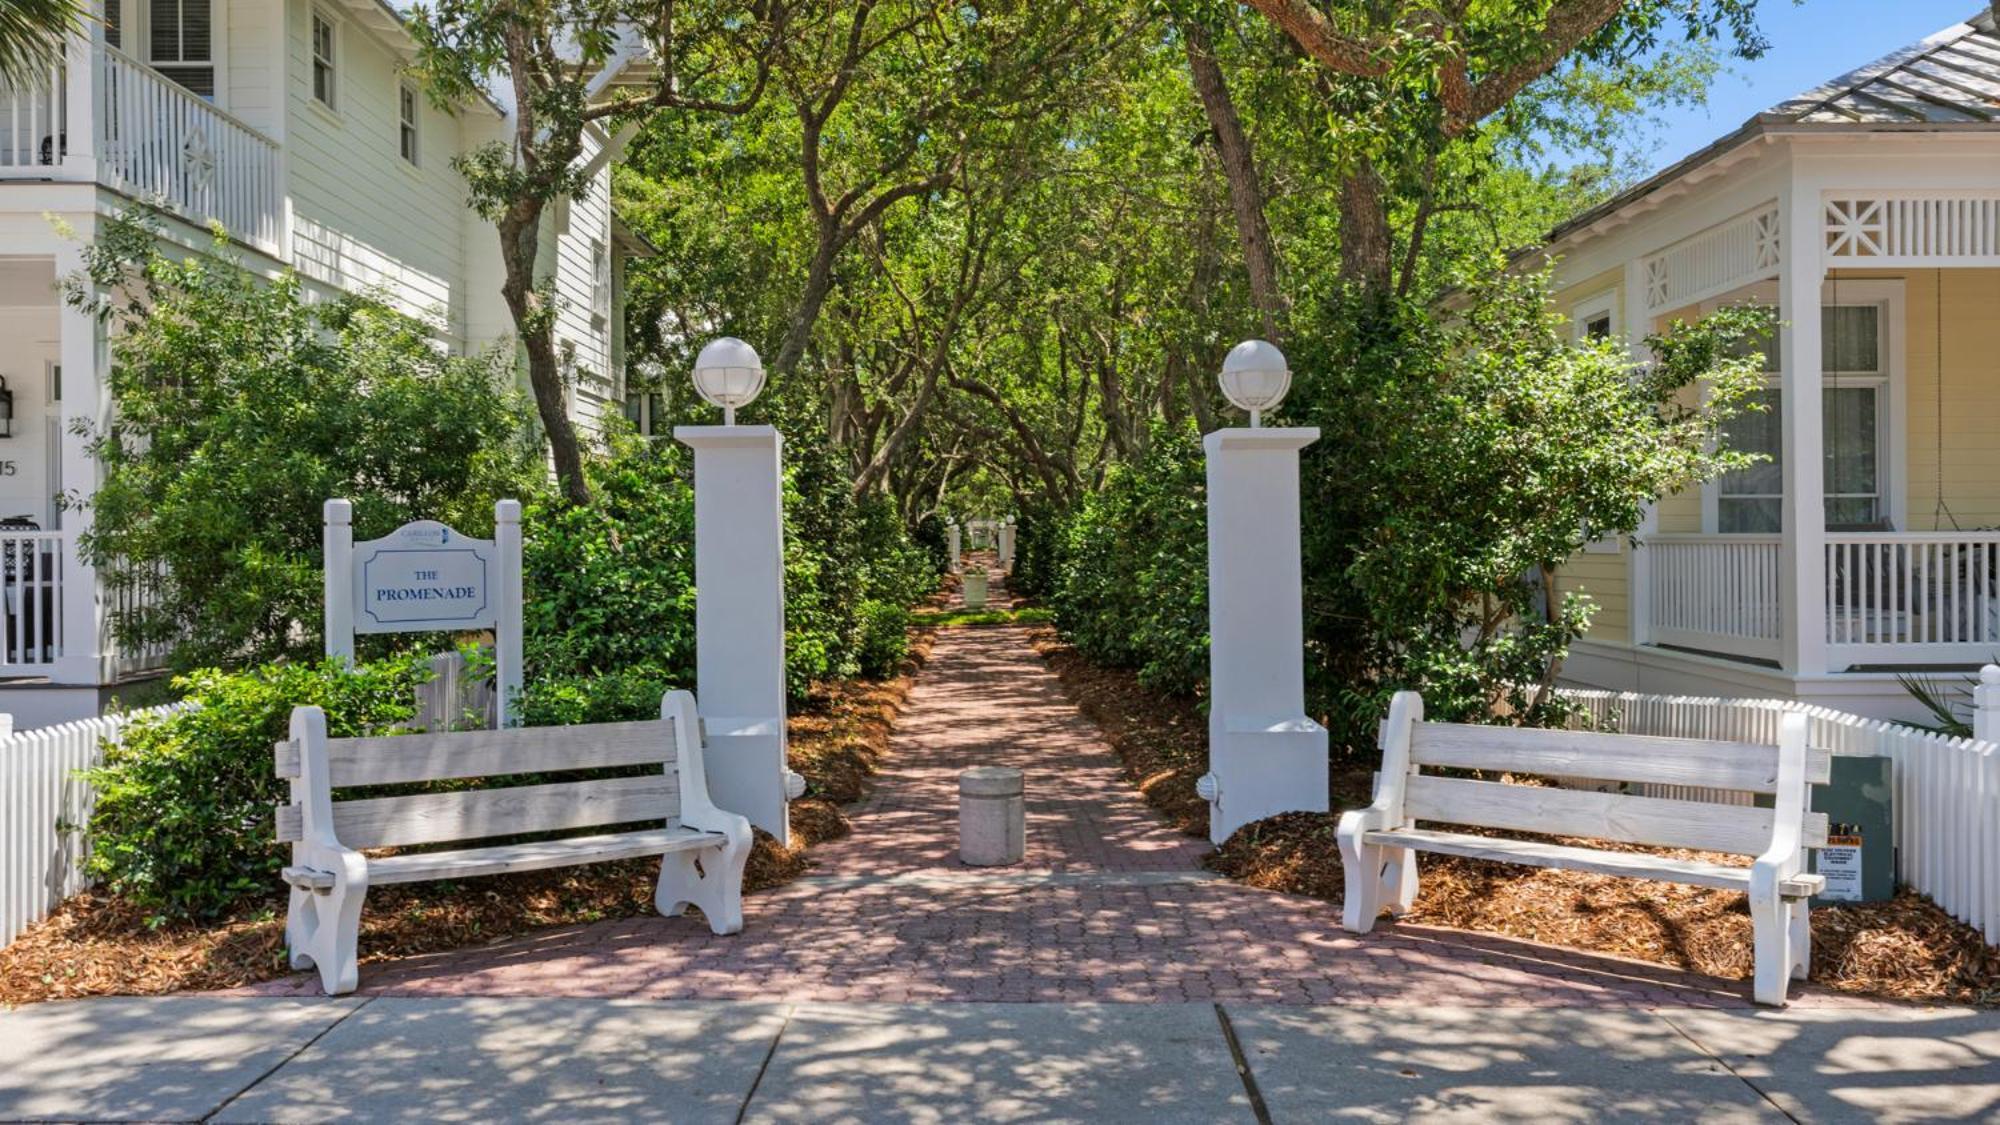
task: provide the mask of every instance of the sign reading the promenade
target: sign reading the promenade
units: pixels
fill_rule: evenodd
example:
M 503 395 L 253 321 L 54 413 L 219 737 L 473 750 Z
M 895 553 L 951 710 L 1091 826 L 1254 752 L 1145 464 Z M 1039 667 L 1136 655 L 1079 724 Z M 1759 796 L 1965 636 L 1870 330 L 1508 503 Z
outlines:
M 327 655 L 351 664 L 355 657 L 355 635 L 422 632 L 469 633 L 493 631 L 498 726 L 512 726 L 522 685 L 522 545 L 519 502 L 508 498 L 495 503 L 495 539 L 471 539 L 440 522 L 424 519 L 405 524 L 383 538 L 356 543 L 352 539 L 352 503 L 343 499 L 328 499 L 323 510 L 325 641 Z
M 404 525 L 386 537 L 354 544 L 354 629 L 359 633 L 491 629 L 496 624 L 497 552 L 494 542 L 468 538 L 439 522 L 421 519 Z

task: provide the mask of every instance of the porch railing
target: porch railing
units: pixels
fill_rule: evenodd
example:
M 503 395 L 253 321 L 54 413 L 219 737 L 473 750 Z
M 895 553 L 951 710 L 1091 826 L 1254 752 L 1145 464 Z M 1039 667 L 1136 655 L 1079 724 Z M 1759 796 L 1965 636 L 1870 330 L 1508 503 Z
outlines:
M 2000 650 L 2000 532 L 1922 532 L 1902 533 L 1829 534 L 1827 542 L 1827 613 L 1829 654 L 1835 667 L 1874 663 L 1976 663 L 1992 660 Z
M 62 532 L 0 532 L 0 673 L 38 675 L 50 672 L 62 651 L 64 633 L 62 615 Z
M 1650 553 L 1648 603 L 1651 615 L 1648 628 L 1654 643 L 1767 660 L 1779 659 L 1782 622 L 1779 577 L 1781 541 L 1778 535 L 1677 535 L 1650 538 L 1640 549 Z
M 97 43 L 88 52 L 90 81 L 85 87 L 70 81 L 67 65 L 40 77 L 0 88 L 0 179 L 68 180 L 94 175 L 81 169 L 83 146 L 72 141 L 88 131 L 96 181 L 140 199 L 155 200 L 196 223 L 219 222 L 237 239 L 275 253 L 280 238 L 283 197 L 278 146 L 273 140 L 117 48 Z

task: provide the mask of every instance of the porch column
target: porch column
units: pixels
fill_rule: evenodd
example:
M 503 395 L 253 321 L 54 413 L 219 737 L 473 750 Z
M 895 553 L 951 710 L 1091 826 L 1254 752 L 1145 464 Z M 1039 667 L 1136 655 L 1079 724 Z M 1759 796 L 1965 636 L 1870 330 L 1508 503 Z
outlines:
M 1657 503 L 1648 503 L 1644 508 L 1640 524 L 1633 536 L 1634 544 L 1626 545 L 1627 575 L 1628 633 L 1633 646 L 1651 643 L 1650 621 L 1651 617 L 1650 589 L 1652 557 L 1649 544 L 1659 527 Z M 1627 342 L 1629 360 L 1636 365 L 1650 364 L 1653 357 L 1644 340 L 1652 329 L 1646 289 L 1645 254 L 1633 258 L 1625 264 L 1621 306 L 1621 326 Z
M 65 494 L 89 501 L 99 480 L 99 465 L 87 449 L 92 436 L 108 423 L 111 413 L 108 374 L 108 353 L 102 324 L 87 312 L 59 302 L 58 317 L 62 392 L 58 483 Z M 62 649 L 50 679 L 55 683 L 96 685 L 111 679 L 108 625 L 94 570 L 78 551 L 78 538 L 90 528 L 94 510 L 87 506 L 61 512 L 62 546 L 60 609 Z M 93 225 L 86 219 L 77 222 L 76 240 L 64 243 L 55 256 L 55 272 L 60 279 L 78 273 L 83 267 L 82 247 L 94 237 Z M 78 435 L 73 429 L 80 422 L 87 422 L 91 433 Z
M 1780 597 L 1782 609 L 1781 665 L 1788 674 L 1817 674 L 1827 671 L 1825 606 L 1825 530 L 1821 354 L 1821 290 L 1825 269 L 1823 255 L 1823 206 L 1819 182 L 1794 172 L 1779 204 L 1785 216 L 1779 296 L 1782 407 L 1782 539 L 1780 569 Z
M 60 132 L 61 164 L 81 178 L 94 182 L 96 160 L 95 143 L 97 128 L 103 110 L 101 93 L 96 80 L 96 61 L 104 44 L 104 0 L 91 0 L 87 9 L 94 18 L 84 20 L 84 29 L 68 36 L 64 50 L 64 98 L 67 110 Z

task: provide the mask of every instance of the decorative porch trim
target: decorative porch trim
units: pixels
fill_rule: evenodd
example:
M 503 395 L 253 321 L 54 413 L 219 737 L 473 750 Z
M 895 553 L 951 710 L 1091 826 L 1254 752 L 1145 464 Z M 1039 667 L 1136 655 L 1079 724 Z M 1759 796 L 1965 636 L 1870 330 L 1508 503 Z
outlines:
M 1776 276 L 1781 260 L 1781 235 L 1777 204 L 1772 202 L 1704 230 L 1643 259 L 1645 308 L 1653 315 L 1712 297 L 1760 280 Z
M 2000 191 L 1942 192 L 1843 191 L 1824 194 L 1824 244 L 1828 263 L 1873 266 L 2000 266 Z

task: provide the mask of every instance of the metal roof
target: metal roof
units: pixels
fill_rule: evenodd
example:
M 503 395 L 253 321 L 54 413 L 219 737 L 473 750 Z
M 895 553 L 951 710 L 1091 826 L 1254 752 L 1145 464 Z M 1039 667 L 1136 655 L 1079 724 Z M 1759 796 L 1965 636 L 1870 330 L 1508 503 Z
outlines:
M 1988 9 L 1958 24 L 1782 103 L 1760 115 L 1761 121 L 1824 124 L 1904 125 L 1984 123 L 2000 119 L 2000 34 L 1996 34 L 1993 12 Z
M 1762 112 L 1710 144 L 1553 228 L 1544 245 L 1552 245 L 1627 207 L 1758 137 L 1790 128 L 1872 131 L 1979 130 L 2000 127 L 2000 36 L 1990 7 L 1955 25 Z

